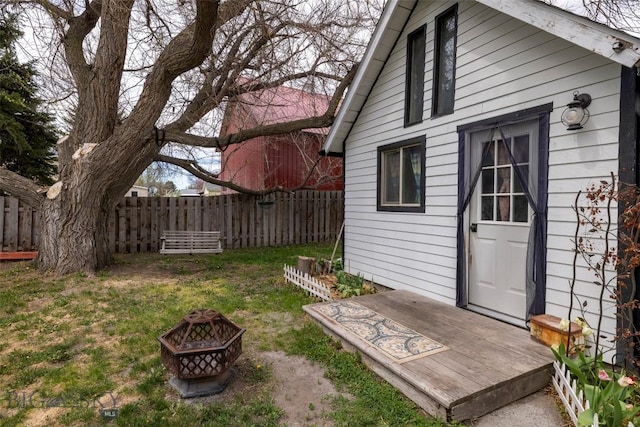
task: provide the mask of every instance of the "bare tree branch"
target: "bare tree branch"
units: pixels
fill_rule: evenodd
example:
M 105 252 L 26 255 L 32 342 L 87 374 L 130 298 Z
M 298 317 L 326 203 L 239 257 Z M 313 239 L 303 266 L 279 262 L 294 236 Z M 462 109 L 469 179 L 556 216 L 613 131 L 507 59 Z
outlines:
M 152 31 L 150 32 L 155 33 L 151 27 L 151 18 L 152 16 L 159 21 L 170 37 L 171 37 L 171 29 L 164 18 L 157 11 L 153 6 L 150 0 L 145 0 L 146 14 L 146 21 L 147 27 Z
M 43 201 L 44 195 L 47 191 L 47 187 L 43 187 L 36 185 L 33 181 L 11 171 L 4 166 L 0 164 L 0 189 L 13 196 L 18 198 L 32 207 L 38 209 Z
M 318 78 L 322 78 L 339 82 L 343 81 L 345 78 L 349 78 L 349 76 L 344 77 L 340 75 L 318 71 L 316 67 L 309 70 L 287 75 L 275 80 L 269 82 L 251 81 L 246 84 L 232 87 L 228 92 L 228 96 L 236 96 L 253 92 L 257 92 L 262 90 L 279 87 L 286 83 L 298 80 L 312 76 Z M 337 92 L 344 93 L 339 88 Z M 350 84 L 351 80 L 347 83 Z
M 215 32 L 214 28 L 217 22 L 219 1 L 198 0 L 197 5 L 197 11 L 195 22 L 187 27 L 171 41 L 160 55 L 153 69 L 145 81 L 144 88 L 131 116 L 126 121 L 125 126 L 131 126 L 136 125 L 140 128 L 147 127 L 151 133 L 153 123 L 157 120 L 170 96 L 172 83 L 178 75 L 191 69 L 202 63 L 210 51 Z
M 204 137 L 183 132 L 173 126 L 166 127 L 166 140 L 183 144 L 195 146 L 217 148 L 221 149 L 228 145 L 237 144 L 259 136 L 269 136 L 286 134 L 312 128 L 322 128 L 331 126 L 335 118 L 335 113 L 339 104 L 343 94 L 355 75 L 358 67 L 353 67 L 345 78 L 341 82 L 330 101 L 327 111 L 322 115 L 287 122 L 264 125 L 260 125 L 222 137 Z
M 201 88 L 189 104 L 180 118 L 167 127 L 183 130 L 187 130 L 203 117 L 209 111 L 220 103 L 227 92 L 221 89 L 228 87 L 237 77 L 241 70 L 245 68 L 255 54 L 269 39 L 262 37 L 255 41 L 250 51 L 245 57 L 245 61 L 237 61 L 237 54 L 247 34 L 251 32 L 251 28 L 244 31 L 236 40 L 227 55 L 227 59 L 223 65 L 217 69 L 209 72 Z M 216 78 L 220 78 L 220 82 L 214 87 L 213 83 Z M 214 92 L 217 88 L 217 94 Z
M 50 14 L 53 18 L 66 20 L 67 21 L 73 17 L 72 12 L 64 9 L 47 0 L 9 0 L 9 3 L 20 5 L 29 4 L 38 4 Z
M 334 112 L 328 112 L 323 115 L 293 121 L 264 125 L 259 125 L 252 128 L 222 137 L 204 137 L 170 129 L 166 129 L 166 140 L 183 144 L 201 147 L 219 148 L 223 148 L 229 145 L 236 144 L 261 136 L 270 136 L 288 134 L 305 129 L 329 127 L 333 123 L 334 117 Z
M 321 158 L 319 156 L 307 173 L 302 183 L 297 186 L 289 188 L 284 188 L 280 186 L 259 190 L 250 189 L 236 184 L 232 181 L 227 181 L 219 179 L 217 174 L 214 174 L 201 167 L 196 161 L 178 158 L 162 155 L 157 155 L 155 159 L 156 161 L 175 165 L 190 173 L 198 178 L 210 183 L 219 185 L 244 194 L 260 196 L 280 192 L 284 192 L 288 193 L 303 190 L 313 190 L 318 184 L 310 186 L 307 184 Z
M 623 31 L 640 32 L 640 6 L 638 0 L 583 0 L 580 2 L 552 0 L 543 0 L 545 2 L 584 16 L 594 21 L 599 22 Z
M 76 133 L 91 135 L 94 141 L 102 141 L 112 135 L 117 119 L 121 82 L 127 49 L 129 21 L 134 0 L 121 0 L 117 2 L 111 2 L 101 9 L 100 26 L 100 35 L 93 66 L 86 96 L 81 98 L 78 114 L 79 119 L 76 125 Z M 103 116 L 99 124 L 88 123 L 90 117 Z M 91 131 L 83 129 L 83 127 L 91 128 Z
M 72 16 L 66 19 L 69 27 L 62 41 L 65 48 L 65 53 L 69 70 L 74 78 L 79 96 L 82 97 L 86 92 L 91 77 L 90 68 L 85 59 L 83 48 L 83 43 L 85 38 L 95 27 L 100 17 L 102 5 L 102 0 L 95 0 L 87 4 L 85 11 L 79 16 Z

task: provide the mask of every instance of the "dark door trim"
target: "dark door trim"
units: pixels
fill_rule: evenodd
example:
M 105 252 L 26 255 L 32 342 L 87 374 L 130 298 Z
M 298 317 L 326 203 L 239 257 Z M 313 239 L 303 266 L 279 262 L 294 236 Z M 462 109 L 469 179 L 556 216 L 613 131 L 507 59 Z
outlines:
M 461 125 L 457 127 L 459 140 L 458 159 L 459 163 L 458 176 L 457 235 L 456 299 L 456 305 L 460 307 L 466 307 L 468 303 L 467 270 L 467 251 L 465 239 L 464 218 L 470 196 L 474 191 L 475 182 L 466 178 L 470 168 L 469 159 L 465 159 L 467 150 L 466 145 L 470 142 L 465 140 L 470 133 L 479 130 L 500 126 L 504 126 L 523 121 L 537 119 L 539 124 L 537 199 L 542 209 L 536 212 L 533 249 L 534 253 L 531 278 L 535 283 L 535 289 L 532 303 L 527 314 L 527 318 L 531 315 L 541 314 L 545 312 L 546 297 L 546 255 L 547 219 L 548 163 L 550 113 L 553 109 L 554 104 L 550 103 L 535 107 L 521 110 L 492 118 Z

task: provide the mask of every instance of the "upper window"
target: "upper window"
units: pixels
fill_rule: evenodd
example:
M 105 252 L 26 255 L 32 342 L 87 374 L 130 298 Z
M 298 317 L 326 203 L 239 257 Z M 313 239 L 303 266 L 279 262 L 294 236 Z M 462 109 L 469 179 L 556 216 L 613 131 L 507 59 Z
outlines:
M 448 114 L 452 113 L 454 109 L 455 81 L 456 44 L 457 22 L 457 4 L 437 17 L 435 24 L 436 28 L 435 41 L 433 91 L 432 108 L 433 116 Z
M 405 126 L 421 122 L 423 118 L 424 80 L 425 58 L 425 26 L 413 32 L 408 36 L 407 45 L 406 82 L 405 89 Z
M 390 211 L 425 212 L 425 137 L 419 137 L 378 148 L 378 210 Z

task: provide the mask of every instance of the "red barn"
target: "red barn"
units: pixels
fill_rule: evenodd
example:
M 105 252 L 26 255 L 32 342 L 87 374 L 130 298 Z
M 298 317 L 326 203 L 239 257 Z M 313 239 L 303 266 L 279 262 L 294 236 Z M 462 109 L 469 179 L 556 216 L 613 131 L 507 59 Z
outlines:
M 319 157 L 319 152 L 329 131 L 328 127 L 319 129 L 308 129 L 284 135 L 255 138 L 236 145 L 227 146 L 221 157 L 222 167 L 220 178 L 252 190 L 261 190 L 275 187 L 294 188 L 302 185 L 310 170 Z M 232 134 L 244 129 L 301 119 L 323 114 L 327 109 L 330 98 L 325 95 L 315 94 L 297 89 L 281 86 L 276 88 L 241 95 L 230 100 L 225 110 L 221 131 L 221 136 Z M 342 190 L 342 164 L 339 158 L 322 157 L 305 185 L 320 190 Z M 222 192 L 231 192 L 227 188 Z

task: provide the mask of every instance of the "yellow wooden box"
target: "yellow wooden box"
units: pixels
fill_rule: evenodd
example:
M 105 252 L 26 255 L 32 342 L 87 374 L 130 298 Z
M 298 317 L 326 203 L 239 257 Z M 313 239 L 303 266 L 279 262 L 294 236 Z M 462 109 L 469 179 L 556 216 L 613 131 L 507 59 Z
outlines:
M 546 314 L 538 315 L 532 317 L 530 323 L 530 334 L 531 338 L 548 346 L 558 345 L 562 342 L 567 345 L 567 331 L 562 331 L 559 326 L 561 319 L 555 316 Z M 582 327 L 575 322 L 571 322 L 570 327 L 570 352 L 573 353 L 577 347 L 584 347 L 584 340 L 582 334 Z

